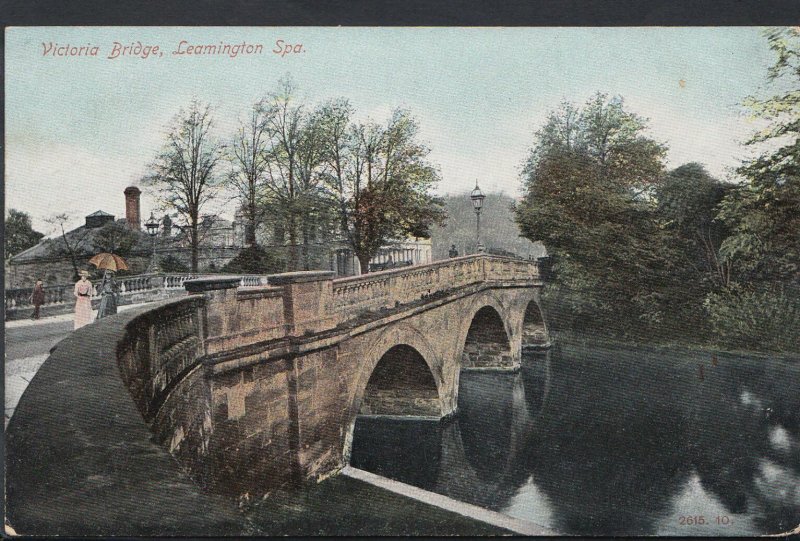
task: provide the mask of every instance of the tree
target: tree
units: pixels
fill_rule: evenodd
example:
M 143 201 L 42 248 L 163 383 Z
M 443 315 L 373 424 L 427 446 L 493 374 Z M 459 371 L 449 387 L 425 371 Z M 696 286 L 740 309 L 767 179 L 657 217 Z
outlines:
M 262 104 L 257 102 L 252 108 L 248 121 L 241 123 L 228 149 L 228 159 L 231 165 L 231 170 L 227 178 L 227 185 L 234 193 L 240 204 L 246 224 L 244 246 L 256 246 L 256 230 L 264 220 L 265 210 L 263 198 L 263 185 L 269 165 L 267 153 L 271 134 L 267 130 L 266 112 Z
M 219 185 L 218 172 L 218 164 L 223 155 L 223 146 L 213 135 L 212 130 L 214 125 L 210 107 L 194 99 L 187 110 L 181 109 L 174 118 L 168 129 L 167 142 L 150 166 L 150 172 L 144 179 L 145 183 L 154 188 L 162 204 L 175 210 L 183 223 L 177 225 L 188 231 L 191 245 L 191 271 L 198 272 L 199 227 L 202 207 L 213 198 Z
M 650 196 L 662 173 L 663 146 L 645 135 L 646 121 L 624 109 L 622 99 L 596 94 L 581 109 L 566 103 L 551 114 L 542 129 L 537 132 L 534 145 L 523 171 L 526 194 L 514 213 L 522 234 L 531 241 L 542 240 L 554 259 L 555 282 L 550 289 L 551 298 L 559 297 L 553 309 L 563 318 L 562 326 L 580 327 L 597 326 L 627 334 L 664 320 L 667 300 L 663 290 L 670 281 L 674 263 L 666 236 L 653 219 L 653 205 Z
M 264 124 L 270 136 L 265 153 L 268 165 L 266 172 L 266 192 L 265 205 L 273 219 L 280 220 L 289 238 L 289 255 L 288 268 L 293 271 L 299 269 L 298 244 L 298 224 L 303 211 L 301 190 L 298 178 L 298 163 L 305 113 L 302 104 L 296 104 L 294 84 L 288 80 L 282 80 L 277 91 L 272 93 L 260 103 L 264 113 Z
M 336 220 L 333 212 L 335 207 L 327 197 L 322 180 L 322 170 L 326 157 L 325 136 L 329 121 L 325 107 L 319 107 L 305 118 L 300 131 L 297 158 L 297 172 L 296 177 L 299 189 L 298 203 L 302 211 L 299 215 L 300 229 L 302 240 L 302 260 L 304 270 L 310 270 L 312 262 L 311 246 L 317 242 L 327 242 L 331 239 L 336 229 Z
M 716 288 L 726 287 L 731 284 L 733 261 L 720 255 L 720 248 L 729 232 L 723 223 L 715 219 L 720 203 L 733 186 L 719 181 L 708 174 L 703 165 L 696 163 L 689 163 L 670 171 L 656 189 L 657 214 L 662 226 L 674 235 L 673 242 L 678 244 L 687 266 L 694 271 L 693 281 L 709 281 Z
M 31 217 L 27 213 L 14 209 L 10 209 L 5 222 L 5 238 L 6 242 L 5 251 L 5 255 L 6 259 L 36 245 L 45 235 L 32 229 Z
M 442 202 L 430 193 L 439 178 L 438 172 L 427 160 L 429 150 L 418 141 L 418 125 L 409 112 L 401 109 L 396 109 L 386 125 L 370 122 L 347 125 L 351 111 L 347 102 L 340 101 L 326 105 L 329 118 L 326 131 L 327 148 L 325 176 L 326 185 L 338 213 L 340 225 L 346 240 L 359 260 L 362 274 L 369 272 L 369 261 L 385 243 L 410 234 L 421 236 L 428 235 L 430 226 L 436 223 L 442 223 L 445 217 Z
M 768 71 L 768 81 L 777 91 L 766 98 L 750 97 L 744 102 L 755 118 L 765 122 L 765 127 L 753 135 L 745 144 L 760 151 L 755 158 L 745 161 L 737 170 L 746 181 L 728 192 L 722 201 L 718 217 L 731 233 L 721 244 L 720 253 L 726 261 L 735 261 L 735 272 L 727 290 L 707 296 L 705 305 L 717 340 L 740 347 L 796 352 L 800 334 L 796 323 L 800 312 L 800 175 L 800 31 L 796 28 L 777 28 L 764 31 L 769 45 L 776 56 L 775 64 Z
M 746 180 L 745 184 L 733 191 L 723 200 L 719 217 L 733 232 L 723 243 L 721 251 L 726 258 L 739 260 L 739 281 L 772 281 L 800 283 L 800 164 L 800 32 L 795 28 L 778 28 L 765 31 L 770 48 L 776 55 L 775 64 L 769 69 L 768 80 L 779 92 L 766 98 L 749 97 L 745 103 L 755 118 L 766 121 L 766 127 L 755 134 L 746 144 L 752 148 L 765 147 L 759 156 L 742 164 L 738 171 Z
M 79 255 L 86 255 L 88 247 L 86 242 L 89 236 L 89 229 L 81 227 L 73 231 L 68 234 L 65 228 L 65 224 L 72 220 L 72 216 L 66 213 L 59 213 L 44 220 L 60 232 L 60 240 L 53 239 L 48 245 L 50 251 L 53 255 L 60 256 L 68 256 L 73 268 L 73 280 L 76 281 L 80 278 L 77 260 Z
M 94 236 L 93 242 L 94 246 L 98 253 L 105 252 L 116 254 L 124 258 L 128 256 L 139 241 L 139 236 L 127 226 L 119 222 L 113 221 L 102 226 Z
M 257 105 L 263 116 L 263 128 L 268 137 L 265 141 L 263 154 L 266 165 L 265 172 L 263 207 L 264 213 L 271 218 L 273 228 L 276 232 L 276 240 L 282 242 L 288 236 L 289 251 L 288 270 L 310 269 L 313 264 L 311 250 L 313 243 L 330 238 L 331 226 L 330 206 L 325 198 L 321 183 L 320 172 L 325 154 L 323 131 L 327 122 L 321 110 L 310 111 L 296 98 L 297 91 L 293 81 L 284 78 L 277 89 Z

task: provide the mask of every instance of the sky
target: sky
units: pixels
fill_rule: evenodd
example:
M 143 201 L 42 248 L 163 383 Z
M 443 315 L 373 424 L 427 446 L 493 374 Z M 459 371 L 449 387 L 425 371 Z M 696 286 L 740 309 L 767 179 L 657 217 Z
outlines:
M 439 195 L 469 192 L 477 181 L 485 192 L 501 191 L 513 196 L 521 195 L 520 169 L 546 116 L 565 99 L 580 105 L 597 91 L 624 97 L 627 109 L 649 119 L 649 135 L 668 146 L 667 165 L 673 167 L 692 161 L 702 162 L 715 176 L 732 179 L 732 171 L 748 153 L 741 145 L 756 127 L 740 104 L 746 96 L 767 93 L 766 74 L 774 59 L 758 27 L 686 28 L 322 28 L 304 27 L 200 28 L 178 27 L 20 27 L 6 29 L 5 70 L 5 206 L 30 213 L 35 229 L 51 234 L 46 218 L 60 212 L 72 213 L 71 228 L 82 224 L 84 216 L 99 209 L 124 218 L 124 187 L 139 184 L 164 141 L 166 123 L 195 97 L 214 106 L 218 136 L 228 138 L 254 102 L 276 88 L 278 81 L 288 75 L 295 81 L 301 98 L 311 105 L 333 98 L 347 97 L 361 118 L 384 122 L 395 107 L 407 107 L 420 123 L 420 138 L 432 149 L 428 159 L 440 169 Z M 261 54 L 219 55 L 172 54 L 193 45 L 242 44 L 262 45 Z M 160 54 L 111 56 L 116 42 L 123 46 L 159 46 Z M 98 48 L 97 56 L 56 56 L 66 46 Z M 208 209 L 230 217 L 235 209 L 218 201 Z M 142 216 L 148 217 L 155 201 L 145 192 L 142 199 Z M 277 55 L 288 43 L 293 52 Z

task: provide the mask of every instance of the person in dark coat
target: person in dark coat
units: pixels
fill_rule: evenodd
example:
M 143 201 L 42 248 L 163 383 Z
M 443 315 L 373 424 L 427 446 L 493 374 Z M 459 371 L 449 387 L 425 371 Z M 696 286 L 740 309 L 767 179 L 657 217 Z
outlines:
M 43 284 L 42 280 L 37 280 L 35 283 L 30 300 L 34 307 L 34 311 L 30 319 L 40 319 L 40 306 L 44 304 L 45 298 L 45 293 L 43 288 Z
M 113 272 L 109 270 L 105 270 L 101 284 L 98 288 L 98 292 L 101 296 L 101 301 L 98 309 L 97 320 L 117 313 L 117 286 L 113 276 Z

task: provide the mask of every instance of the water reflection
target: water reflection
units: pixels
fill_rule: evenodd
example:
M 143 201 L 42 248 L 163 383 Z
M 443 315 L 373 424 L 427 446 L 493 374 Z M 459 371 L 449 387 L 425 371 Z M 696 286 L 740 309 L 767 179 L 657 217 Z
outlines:
M 788 531 L 800 523 L 800 397 L 796 391 L 800 363 L 782 360 L 621 348 L 592 350 L 566 345 L 546 355 L 527 355 L 523 370 L 513 375 L 466 372 L 461 375 L 458 416 L 447 423 L 398 422 L 358 419 L 354 441 L 352 465 L 436 492 L 572 534 L 637 535 L 739 535 Z

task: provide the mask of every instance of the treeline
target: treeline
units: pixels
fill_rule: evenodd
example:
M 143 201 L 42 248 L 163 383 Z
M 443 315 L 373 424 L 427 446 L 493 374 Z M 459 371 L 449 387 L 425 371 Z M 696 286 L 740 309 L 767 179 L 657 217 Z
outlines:
M 408 110 L 396 109 L 385 122 L 354 120 L 355 110 L 346 98 L 335 99 L 313 106 L 299 99 L 291 81 L 281 81 L 277 89 L 254 104 L 234 134 L 222 139 L 215 134 L 212 108 L 195 100 L 174 117 L 163 148 L 152 163 L 145 184 L 153 188 L 165 208 L 175 212 L 192 245 L 191 269 L 196 271 L 202 208 L 223 193 L 231 194 L 246 223 L 246 248 L 230 267 L 238 271 L 255 272 L 312 269 L 312 247 L 336 238 L 344 241 L 359 258 L 363 272 L 368 272 L 368 262 L 384 243 L 407 236 L 428 236 L 430 226 L 445 219 L 441 203 L 431 193 L 440 176 L 428 159 L 429 149 L 418 140 L 418 124 Z M 273 243 L 288 245 L 288 260 L 280 263 L 258 246 L 258 231 L 268 230 Z
M 749 147 L 770 142 L 759 156 L 739 166 L 737 183 L 727 183 L 711 177 L 701 164 L 691 163 L 666 172 L 664 164 L 665 146 L 647 136 L 645 120 L 625 109 L 622 98 L 597 94 L 581 107 L 566 103 L 552 113 L 538 133 L 524 171 L 525 196 L 515 215 L 525 237 L 542 240 L 554 259 L 554 280 L 544 293 L 547 310 L 558 328 L 635 339 L 689 340 L 717 344 L 726 347 L 796 352 L 800 337 L 800 139 L 800 39 L 795 29 L 768 30 L 767 37 L 778 58 L 767 78 L 785 90 L 767 99 L 748 98 L 747 107 L 770 124 L 746 143 Z

